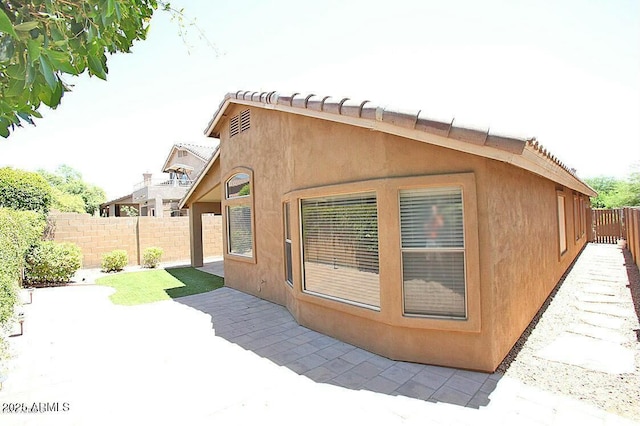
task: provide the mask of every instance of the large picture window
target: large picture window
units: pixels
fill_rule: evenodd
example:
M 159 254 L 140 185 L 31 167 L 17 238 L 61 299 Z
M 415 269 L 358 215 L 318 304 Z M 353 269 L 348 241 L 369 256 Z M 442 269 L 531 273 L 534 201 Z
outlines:
M 377 201 L 375 193 L 360 193 L 305 199 L 301 200 L 304 279 L 304 291 L 310 293 L 379 310 L 380 302 Z
M 400 210 L 403 280 L 404 314 L 460 318 L 466 318 L 465 246 L 462 189 L 457 187 L 430 188 L 400 190 Z
M 251 182 L 251 178 L 249 173 L 234 173 L 225 183 L 226 220 L 227 228 L 227 254 L 239 256 L 247 258 L 253 258 L 254 243 L 253 238 L 253 216 Z

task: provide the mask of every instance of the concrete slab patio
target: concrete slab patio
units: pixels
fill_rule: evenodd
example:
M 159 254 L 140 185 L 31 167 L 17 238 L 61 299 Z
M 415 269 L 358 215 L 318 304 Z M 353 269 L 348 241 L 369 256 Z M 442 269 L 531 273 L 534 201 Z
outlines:
M 360 424 L 368 421 L 374 424 L 574 424 L 621 425 L 634 423 L 578 400 L 530 386 L 513 377 L 392 361 L 297 325 L 285 308 L 228 288 L 172 300 L 131 307 L 115 306 L 109 300 L 110 288 L 91 285 L 36 289 L 33 304 L 24 306 L 27 316 L 24 335 L 10 339 L 16 356 L 10 367 L 10 375 L 0 394 L 1 407 L 38 407 L 48 412 L 24 414 L 0 413 L 1 425 L 222 424 L 274 423 L 285 424 Z

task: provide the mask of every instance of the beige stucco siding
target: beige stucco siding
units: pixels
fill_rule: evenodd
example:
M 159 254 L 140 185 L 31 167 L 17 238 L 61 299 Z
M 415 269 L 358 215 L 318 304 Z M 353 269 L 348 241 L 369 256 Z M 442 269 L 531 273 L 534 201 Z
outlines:
M 481 256 L 486 257 L 482 262 L 492 266 L 493 272 L 492 298 L 495 311 L 495 347 L 497 358 L 502 359 L 511 347 L 509 343 L 516 341 L 582 248 L 586 243 L 586 234 L 576 240 L 573 223 L 573 192 L 548 180 L 498 162 L 488 162 L 487 187 L 489 192 L 487 197 L 490 249 L 482 252 Z M 557 206 L 558 193 L 565 195 L 565 207 L 567 250 L 565 254 L 559 255 L 559 244 Z
M 259 108 L 251 108 L 251 128 L 229 139 L 227 122 L 220 127 L 220 173 L 223 183 L 238 166 L 253 171 L 254 259 L 248 262 L 228 256 L 225 260 L 225 279 L 226 285 L 287 306 L 300 323 L 391 358 L 491 371 L 496 367 L 521 333 L 584 243 L 584 237 L 575 244 L 573 236 L 572 194 L 567 191 L 567 253 L 560 258 L 558 252 L 556 194 L 556 183 L 501 162 L 379 132 L 333 122 Z M 468 311 L 468 320 L 409 318 L 402 315 L 402 281 L 397 188 L 407 185 L 440 183 L 461 185 L 464 190 Z M 380 268 L 380 312 L 303 293 L 300 245 L 298 200 L 314 194 L 374 190 L 378 198 L 378 212 Z M 291 200 L 294 287 L 284 283 L 283 201 Z M 228 116 L 232 117 L 248 107 L 236 106 L 229 107 Z

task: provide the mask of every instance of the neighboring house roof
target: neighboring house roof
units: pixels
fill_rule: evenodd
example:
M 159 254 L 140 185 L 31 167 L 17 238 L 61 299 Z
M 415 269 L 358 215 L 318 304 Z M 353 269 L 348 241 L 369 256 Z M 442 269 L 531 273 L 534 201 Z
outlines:
M 214 146 L 206 146 L 184 143 L 178 143 L 174 144 L 167 157 L 163 166 L 162 171 L 166 171 L 170 166 L 169 162 L 172 156 L 176 150 L 184 150 L 188 151 L 205 162 L 206 162 L 210 159 L 217 148 Z M 193 169 L 192 167 L 189 169 Z
M 133 193 L 130 193 L 130 194 L 111 200 L 105 202 L 101 204 L 100 205 L 101 208 L 112 204 L 120 204 L 133 203 Z
M 564 164 L 547 150 L 534 138 L 525 138 L 502 135 L 485 128 L 470 127 L 458 124 L 454 118 L 444 119 L 431 117 L 423 110 L 401 110 L 381 106 L 368 100 L 358 101 L 343 97 L 320 96 L 313 94 L 238 91 L 234 93 L 227 93 L 205 131 L 206 136 L 219 137 L 220 129 L 219 124 L 230 104 L 238 104 L 302 115 L 362 127 L 428 143 L 509 163 L 559 183 L 569 188 L 591 196 L 597 196 L 595 191 L 575 175 L 575 171 Z M 198 185 L 199 179 L 193 184 L 192 189 Z

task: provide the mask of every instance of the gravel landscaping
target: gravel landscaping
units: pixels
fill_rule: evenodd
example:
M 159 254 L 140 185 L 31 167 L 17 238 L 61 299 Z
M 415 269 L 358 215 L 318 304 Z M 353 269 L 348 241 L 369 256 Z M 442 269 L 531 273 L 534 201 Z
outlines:
M 637 315 L 640 281 L 637 268 L 632 262 L 631 258 L 618 247 L 610 245 L 589 244 L 572 268 L 549 298 L 544 306 L 497 371 L 533 386 L 584 401 L 612 413 L 636 420 L 640 418 L 640 348 L 638 335 L 640 328 Z M 585 351 L 562 351 L 562 342 L 586 342 Z

